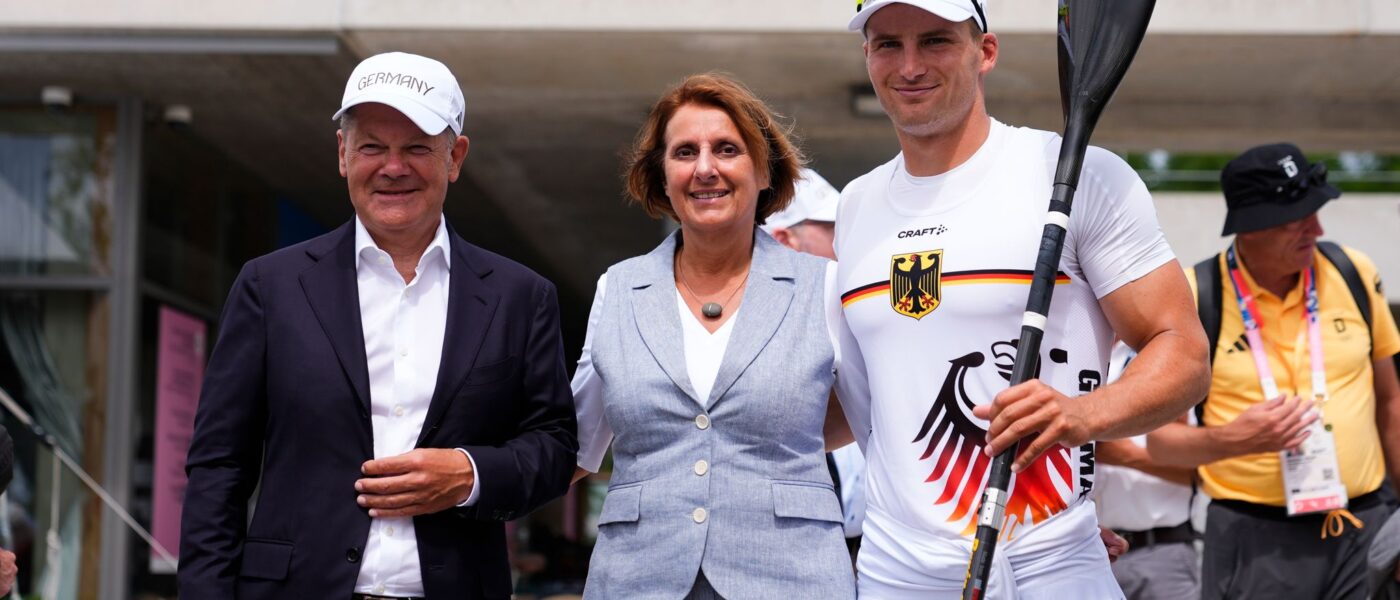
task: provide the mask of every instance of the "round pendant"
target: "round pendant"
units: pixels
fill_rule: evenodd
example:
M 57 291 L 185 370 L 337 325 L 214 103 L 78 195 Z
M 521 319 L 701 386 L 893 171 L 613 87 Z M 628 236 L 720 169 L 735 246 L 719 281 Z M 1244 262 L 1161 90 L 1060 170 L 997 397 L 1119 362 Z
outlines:
M 711 319 L 715 319 L 721 316 L 723 308 L 720 304 L 712 302 L 708 302 L 702 305 L 701 310 L 704 317 Z

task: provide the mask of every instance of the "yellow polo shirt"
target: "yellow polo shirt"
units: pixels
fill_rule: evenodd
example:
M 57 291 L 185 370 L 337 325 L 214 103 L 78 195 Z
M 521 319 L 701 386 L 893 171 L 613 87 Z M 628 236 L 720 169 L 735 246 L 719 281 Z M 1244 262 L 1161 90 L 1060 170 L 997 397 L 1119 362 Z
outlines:
M 1370 259 L 1358 251 L 1344 247 L 1366 285 L 1372 309 L 1372 332 L 1370 336 L 1342 275 L 1320 252 L 1314 251 L 1325 368 L 1330 399 L 1321 408 L 1326 423 L 1332 424 L 1341 476 L 1351 498 L 1376 490 L 1385 476 L 1385 463 L 1377 428 L 1372 361 L 1400 353 L 1400 334 L 1382 292 L 1379 275 Z M 1213 367 L 1212 382 L 1203 415 L 1204 425 L 1213 426 L 1230 422 L 1249 407 L 1264 400 L 1252 354 L 1245 341 L 1242 318 L 1225 261 L 1221 255 L 1222 321 Z M 1282 395 L 1312 398 L 1309 348 L 1294 348 L 1299 341 L 1306 345 L 1305 294 L 1300 276 L 1298 284 L 1281 299 L 1258 285 L 1242 263 L 1242 273 L 1255 295 L 1266 355 Z M 1211 498 L 1239 500 L 1280 507 L 1286 502 L 1278 453 L 1259 453 L 1217 461 L 1199 468 L 1203 488 Z M 1194 294 L 1196 286 L 1194 268 L 1185 270 Z

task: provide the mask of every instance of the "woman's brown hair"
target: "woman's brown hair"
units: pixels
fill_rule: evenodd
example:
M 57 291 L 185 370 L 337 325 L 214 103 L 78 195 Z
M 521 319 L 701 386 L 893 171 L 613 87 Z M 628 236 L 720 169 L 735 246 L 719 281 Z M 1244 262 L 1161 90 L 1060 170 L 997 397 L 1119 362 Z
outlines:
M 625 187 L 628 196 L 655 219 L 664 215 L 676 220 L 677 215 L 666 194 L 664 159 L 666 148 L 665 132 L 669 121 L 682 106 L 691 105 L 711 107 L 724 111 L 738 130 L 760 176 L 768 174 L 770 187 L 760 191 L 756 209 L 756 223 L 761 224 L 771 215 L 785 208 L 793 197 L 795 184 L 805 160 L 795 143 L 788 127 L 779 122 L 777 115 L 747 87 L 726 75 L 708 73 L 690 76 L 664 94 L 655 104 L 633 143 L 627 158 Z

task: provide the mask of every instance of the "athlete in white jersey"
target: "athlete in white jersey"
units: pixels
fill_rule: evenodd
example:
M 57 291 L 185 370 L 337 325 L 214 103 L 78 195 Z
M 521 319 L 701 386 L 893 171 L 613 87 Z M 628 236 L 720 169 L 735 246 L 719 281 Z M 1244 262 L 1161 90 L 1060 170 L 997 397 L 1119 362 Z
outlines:
M 1058 135 L 1002 125 L 984 112 L 982 78 L 995 65 L 998 43 L 977 0 L 868 1 L 850 26 L 865 33 L 867 66 L 876 91 L 895 125 L 902 153 L 851 184 L 843 192 L 836 228 L 837 278 L 844 320 L 842 403 L 868 459 L 866 536 L 858 562 L 860 594 L 872 598 L 957 598 L 966 574 L 976 511 L 992 454 L 1022 439 L 989 591 L 991 598 L 1121 598 L 1109 567 L 1088 493 L 1093 483 L 1093 441 L 1151 431 L 1205 394 L 1205 341 L 1181 270 L 1160 232 L 1146 188 L 1130 167 L 1111 153 L 1091 147 L 1076 196 L 1042 347 L 1038 379 L 1007 389 L 1059 150 Z M 1140 356 L 1116 384 L 1101 386 L 1115 330 Z

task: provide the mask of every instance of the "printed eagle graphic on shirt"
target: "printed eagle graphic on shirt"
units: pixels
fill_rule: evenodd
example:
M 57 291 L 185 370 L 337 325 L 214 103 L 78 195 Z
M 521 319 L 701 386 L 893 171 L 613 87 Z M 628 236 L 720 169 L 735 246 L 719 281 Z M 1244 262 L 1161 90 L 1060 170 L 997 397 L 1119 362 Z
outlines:
M 976 528 L 975 512 L 985 487 L 991 458 L 984 454 L 986 430 L 972 419 L 971 412 L 975 405 L 966 390 L 965 380 L 970 370 L 983 366 L 985 358 L 982 352 L 971 352 L 950 361 L 949 371 L 928 413 L 912 443 L 924 443 L 920 460 L 933 460 L 932 469 L 925 482 L 941 484 L 942 490 L 934 505 L 951 505 L 952 511 L 946 520 L 951 523 L 964 522 L 963 536 L 971 536 Z M 1057 488 L 1054 478 L 1058 476 L 1061 486 L 1072 488 L 1073 476 L 1069 450 L 1057 443 L 1022 472 L 1013 474 L 1002 533 L 1004 541 L 1011 539 L 1018 525 L 1039 523 L 1068 507 L 1065 498 Z M 1016 340 L 992 343 L 992 348 L 1001 376 L 1009 382 L 1011 365 L 1014 361 Z M 1049 356 L 1054 362 L 1065 363 L 1067 358 L 1064 350 L 1052 349 Z

